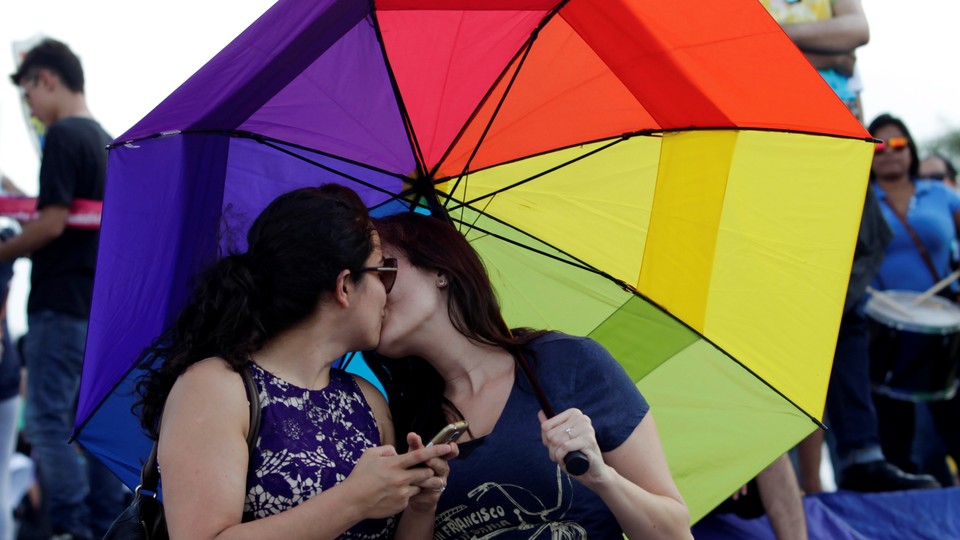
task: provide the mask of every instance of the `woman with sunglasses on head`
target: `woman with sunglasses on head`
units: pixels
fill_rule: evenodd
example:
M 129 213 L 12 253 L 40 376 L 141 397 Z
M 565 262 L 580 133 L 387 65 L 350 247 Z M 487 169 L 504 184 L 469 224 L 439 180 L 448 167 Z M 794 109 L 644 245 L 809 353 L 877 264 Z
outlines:
M 951 251 L 957 240 L 960 229 L 960 197 L 942 182 L 918 178 L 919 161 L 915 142 L 903 121 L 887 113 L 875 118 L 868 127 L 869 132 L 880 141 L 876 146 L 870 174 L 873 189 L 878 199 L 885 218 L 894 235 L 885 248 L 883 264 L 873 283 L 874 289 L 924 292 L 951 273 Z M 913 460 L 915 406 L 911 400 L 897 399 L 876 393 L 874 397 L 884 454 L 893 463 L 902 469 L 913 472 L 921 469 Z M 930 408 L 939 432 L 955 459 L 960 458 L 960 417 L 957 413 L 960 400 L 933 401 L 919 406 Z M 958 288 L 955 282 L 947 291 L 947 296 L 956 300 Z M 878 351 L 872 350 L 874 365 L 878 364 Z M 918 442 L 921 448 L 929 443 L 921 438 Z M 932 469 L 920 472 L 936 472 Z
M 398 455 L 394 448 L 395 434 L 385 400 L 369 383 L 331 367 L 345 352 L 373 348 L 378 344 L 386 297 L 397 275 L 396 262 L 383 259 L 378 236 L 358 195 L 347 188 L 331 184 L 316 188 L 303 188 L 278 197 L 260 214 L 247 233 L 247 252 L 223 257 L 206 272 L 172 327 L 144 352 L 141 363 L 151 371 L 138 382 L 142 425 L 159 441 L 158 455 L 167 525 L 172 538 L 376 538 L 429 536 L 435 504 L 446 482 L 447 464 L 440 456 L 456 455 L 455 446 L 441 445 Z M 246 370 L 255 384 L 261 409 L 261 426 L 251 449 L 247 443 L 251 413 L 242 372 Z M 412 435 L 406 443 L 419 448 L 421 441 Z M 397 526 L 395 516 L 409 506 Z
M 508 330 L 481 259 L 458 230 L 439 219 L 411 212 L 375 220 L 386 256 L 398 258 L 399 271 L 396 286 L 387 303 L 380 345 L 369 361 L 385 385 L 397 428 L 428 438 L 449 423 L 466 419 L 470 428 L 460 440 L 460 456 L 451 462 L 450 481 L 438 505 L 433 538 L 447 540 L 487 537 L 506 538 L 619 538 L 691 538 L 689 513 L 669 471 L 652 414 L 632 380 L 606 350 L 593 340 L 546 331 Z M 517 362 L 525 360 L 557 415 L 547 419 L 536 391 Z M 579 450 L 590 464 L 580 476 L 569 475 L 565 458 Z

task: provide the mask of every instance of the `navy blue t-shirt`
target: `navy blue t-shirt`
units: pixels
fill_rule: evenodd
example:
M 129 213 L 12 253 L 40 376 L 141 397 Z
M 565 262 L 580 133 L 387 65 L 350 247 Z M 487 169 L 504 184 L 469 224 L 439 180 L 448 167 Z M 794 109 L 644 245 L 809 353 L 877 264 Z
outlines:
M 438 504 L 434 538 L 438 540 L 454 540 L 483 537 L 495 530 L 497 539 L 516 538 L 622 538 L 622 530 L 612 514 L 598 496 L 565 473 L 549 459 L 547 450 L 541 441 L 538 413 L 540 407 L 528 383 L 519 373 L 501 415 L 490 435 L 460 444 L 460 457 L 450 462 L 451 470 L 447 487 Z M 533 368 L 544 391 L 557 413 L 575 406 L 592 419 L 600 449 L 605 452 L 616 449 L 629 437 L 648 411 L 649 406 L 625 371 L 602 346 L 591 339 L 552 333 L 535 340 L 530 346 L 537 356 Z

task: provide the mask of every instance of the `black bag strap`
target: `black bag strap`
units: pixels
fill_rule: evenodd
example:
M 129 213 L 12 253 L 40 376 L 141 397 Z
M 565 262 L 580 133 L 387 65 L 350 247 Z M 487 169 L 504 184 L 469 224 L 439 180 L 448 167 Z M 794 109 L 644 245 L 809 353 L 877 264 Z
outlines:
M 939 283 L 941 278 L 925 246 L 912 226 L 910 225 L 905 216 L 901 215 L 886 199 L 883 199 L 885 204 L 890 208 L 892 212 L 900 221 L 908 233 L 915 244 L 925 264 L 932 275 L 935 283 Z
M 259 398 L 259 391 L 246 366 L 239 372 L 244 383 L 249 404 L 250 416 L 250 425 L 247 437 L 248 452 L 252 452 L 259 434 L 261 419 L 261 410 Z M 157 498 L 157 490 L 160 478 L 160 474 L 157 463 L 158 442 L 155 442 L 150 454 L 141 471 L 140 484 L 135 491 L 138 495 L 142 494 L 151 498 Z

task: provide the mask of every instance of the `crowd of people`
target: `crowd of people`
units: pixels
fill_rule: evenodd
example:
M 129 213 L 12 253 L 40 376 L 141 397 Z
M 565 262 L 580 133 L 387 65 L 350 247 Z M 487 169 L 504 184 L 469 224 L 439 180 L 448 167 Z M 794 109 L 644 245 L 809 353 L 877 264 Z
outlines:
M 356 192 L 329 184 L 283 194 L 260 213 L 247 234 L 247 250 L 224 257 L 204 273 L 177 321 L 140 357 L 147 374 L 137 385 L 142 425 L 157 441 L 167 525 L 173 537 L 214 537 L 222 534 L 293 538 L 331 537 L 472 538 L 495 531 L 548 529 L 573 536 L 690 538 L 690 515 L 668 468 L 652 409 L 614 358 L 594 340 L 550 331 L 507 327 L 481 260 L 466 239 L 445 220 L 413 213 L 372 219 Z M 960 267 L 960 203 L 953 164 L 942 154 L 922 156 L 904 121 L 885 113 L 866 126 L 877 141 L 826 403 L 833 466 L 840 489 L 868 492 L 957 486 L 956 464 L 960 461 L 960 407 L 953 373 L 933 381 L 906 379 L 901 366 L 924 362 L 926 353 L 903 346 L 903 357 L 887 358 L 890 338 L 906 343 L 914 337 L 893 331 L 878 313 L 897 290 L 924 294 Z M 67 227 L 68 209 L 76 199 L 103 200 L 109 137 L 87 109 L 80 60 L 65 44 L 48 39 L 31 50 L 11 78 L 46 131 L 37 202 L 39 217 L 0 243 L 0 299 L 4 298 L 15 258 L 29 255 L 33 261 L 26 336 L 20 360 L 4 326 L 0 370 L 0 470 L 7 470 L 18 431 L 21 361 L 26 367 L 24 434 L 38 463 L 38 482 L 51 537 L 65 540 L 103 537 L 130 495 L 96 458 L 67 443 L 72 431 L 92 291 L 98 232 Z M 765 6 L 854 114 L 863 122 L 855 51 L 870 38 L 860 0 L 763 0 Z M 717 510 L 743 513 L 746 504 L 767 512 L 778 538 L 806 538 L 801 496 L 820 491 L 821 431 L 797 447 L 793 462 L 783 455 Z M 345 352 L 365 349 L 387 396 L 364 380 L 332 367 Z M 0 474 L 0 540 L 13 538 L 6 476 Z M 457 442 L 426 443 L 444 425 L 465 420 L 469 426 Z M 953 280 L 931 302 L 949 307 L 960 301 L 960 286 Z M 467 519 L 480 509 L 478 489 L 500 513 L 496 521 Z M 263 419 L 250 447 L 249 400 L 259 401 Z M 590 465 L 584 474 L 569 474 L 565 458 L 578 451 Z M 931 353 L 956 362 L 959 340 Z M 590 385 L 576 374 L 582 358 L 590 358 Z M 556 416 L 537 398 L 539 388 L 555 398 Z M 538 507 L 529 511 L 511 490 L 522 490 Z M 244 375 L 254 380 L 257 395 L 248 395 Z M 17 189 L 4 177 L 5 190 Z

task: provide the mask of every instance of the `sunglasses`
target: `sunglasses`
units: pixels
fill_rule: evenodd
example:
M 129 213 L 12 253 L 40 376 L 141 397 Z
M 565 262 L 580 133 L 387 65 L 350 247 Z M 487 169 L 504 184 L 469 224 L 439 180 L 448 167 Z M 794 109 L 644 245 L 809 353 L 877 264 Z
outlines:
M 898 151 L 908 147 L 909 143 L 908 138 L 902 137 L 893 137 L 875 144 L 875 154 L 883 153 L 888 148 Z
M 367 267 L 359 269 L 356 273 L 373 272 L 377 272 L 379 277 L 383 284 L 386 293 L 390 293 L 394 284 L 395 283 L 398 271 L 398 262 L 396 258 L 385 258 L 382 266 L 372 267 Z
M 39 81 L 39 76 L 35 75 L 34 76 L 26 78 L 17 86 L 22 100 L 26 100 L 29 90 L 36 86 Z

